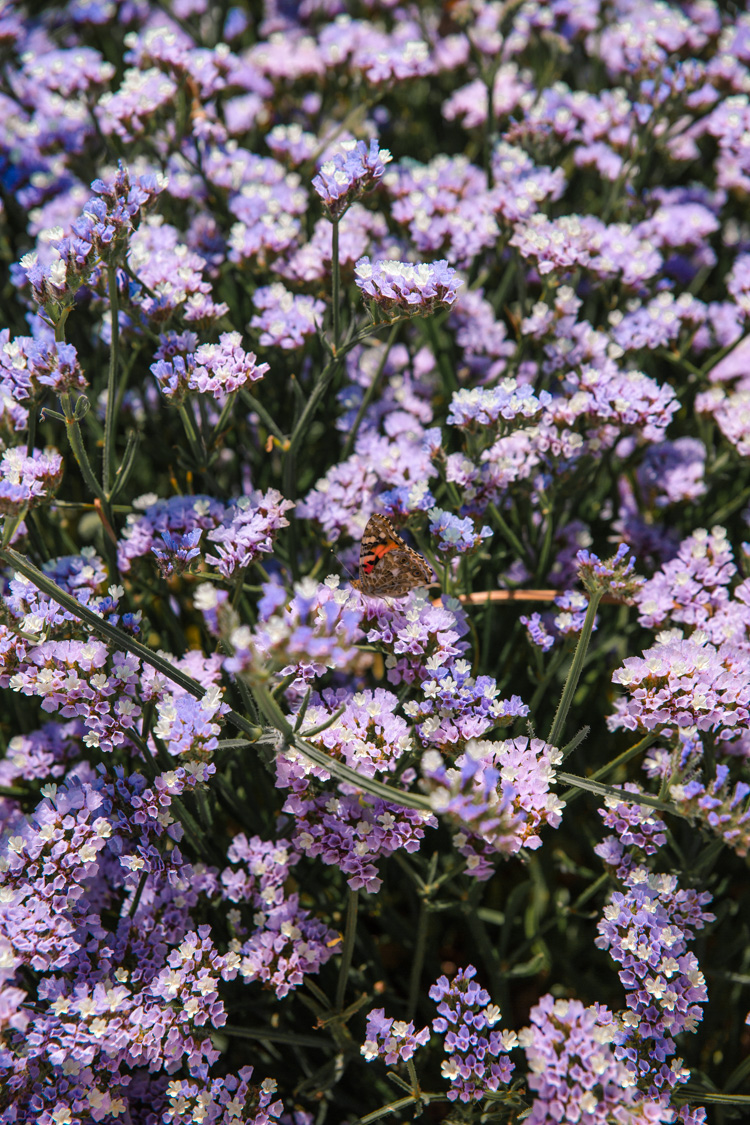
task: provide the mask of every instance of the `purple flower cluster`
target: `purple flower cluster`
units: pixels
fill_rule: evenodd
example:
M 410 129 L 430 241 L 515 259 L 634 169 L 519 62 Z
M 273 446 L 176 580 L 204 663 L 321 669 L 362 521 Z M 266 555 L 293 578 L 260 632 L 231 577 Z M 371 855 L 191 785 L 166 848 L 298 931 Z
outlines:
M 291 790 L 283 810 L 294 817 L 293 843 L 299 850 L 345 872 L 350 888 L 377 892 L 382 884 L 377 861 L 398 851 L 417 852 L 427 827 L 436 827 L 435 818 L 427 811 L 423 812 L 367 796 L 349 785 L 340 784 L 337 793 L 315 794 L 310 787 L 313 780 L 328 782 L 329 774 L 296 751 L 287 748 L 276 757 L 277 786 Z M 396 712 L 398 697 L 381 689 L 355 694 L 324 692 L 322 699 L 313 698 L 305 713 L 305 724 L 299 733 L 335 759 L 345 763 L 366 778 L 395 772 L 400 758 L 412 749 L 409 726 Z M 321 733 L 305 733 L 325 724 Z
M 365 255 L 357 263 L 355 269 L 355 281 L 367 303 L 387 320 L 405 316 L 426 316 L 442 308 L 449 308 L 456 301 L 458 288 L 463 282 L 458 279 L 456 272 L 445 259 L 428 263 L 413 264 L 394 260 L 378 260 L 373 263 Z
M 318 332 L 325 309 L 324 302 L 308 296 L 292 294 L 281 282 L 256 289 L 253 298 L 254 306 L 262 311 L 250 320 L 251 327 L 260 330 L 259 341 L 265 347 L 276 346 L 286 350 L 293 350 L 302 346 L 306 340 Z
M 619 1021 L 604 1005 L 584 1006 L 579 1000 L 555 999 L 547 993 L 530 1011 L 531 1024 L 519 1032 L 518 1043 L 525 1051 L 530 1071 L 528 1082 L 534 1096 L 528 1120 L 533 1125 L 543 1125 L 556 1120 L 579 1120 L 596 1125 L 607 1125 L 612 1121 L 653 1123 L 674 1121 L 673 1111 L 642 1094 L 634 1083 L 631 1070 L 618 1056 L 614 1046 L 620 1034 Z
M 162 345 L 157 353 L 157 358 L 151 369 L 165 397 L 179 407 L 188 392 L 212 395 L 220 403 L 241 387 L 260 381 L 269 369 L 268 363 L 257 364 L 254 352 L 245 352 L 241 346 L 241 336 L 239 332 L 222 333 L 217 344 L 205 344 L 183 354 L 176 354 L 174 348 L 180 344 L 176 334 L 162 338 Z
M 554 767 L 562 760 L 560 751 L 539 740 L 520 737 L 502 742 L 472 741 L 455 761 L 455 766 L 447 767 L 437 751 L 428 751 L 422 758 L 423 787 L 428 793 L 433 811 L 456 825 L 458 830 L 454 840 L 457 849 L 466 859 L 469 873 L 479 880 L 485 880 L 494 872 L 493 861 L 499 855 L 515 855 L 523 848 L 536 851 L 543 844 L 539 832 L 545 823 L 557 828 L 561 822 L 564 804 L 551 789 L 554 779 Z
M 501 1015 L 499 1008 L 490 1002 L 490 994 L 475 982 L 476 969 L 470 965 L 457 973 L 450 982 L 442 975 L 429 990 L 429 997 L 436 1002 L 439 1015 L 432 1022 L 433 1031 L 444 1036 L 444 1049 L 446 1058 L 441 1067 L 441 1073 L 449 1082 L 448 1098 L 452 1101 L 459 1100 L 463 1103 L 481 1100 L 487 1092 L 496 1092 L 502 1084 L 509 1083 L 514 1067 L 506 1053 L 517 1045 L 517 1038 L 514 1032 L 493 1030 Z
M 392 1066 L 399 1062 L 411 1059 L 418 1047 L 423 1046 L 429 1041 L 430 1035 L 429 1027 L 425 1027 L 416 1032 L 413 1021 L 405 1022 L 386 1017 L 383 1008 L 368 1012 L 367 1023 L 366 1040 L 361 1049 L 361 1053 L 368 1062 L 380 1057 L 387 1065 Z
M 328 214 L 333 219 L 339 219 L 352 203 L 363 194 L 372 190 L 383 177 L 386 164 L 393 159 L 388 149 L 380 149 L 376 140 L 371 139 L 369 146 L 363 141 L 344 142 L 340 150 L 323 163 L 312 183 Z
M 208 533 L 209 542 L 216 544 L 216 555 L 206 554 L 206 561 L 215 564 L 224 578 L 230 578 L 238 571 L 243 570 L 262 554 L 269 554 L 272 550 L 277 531 L 289 525 L 284 513 L 295 507 L 294 503 L 283 498 L 277 490 L 271 488 L 267 493 L 253 492 L 238 499 L 235 504 L 229 507 L 221 523 Z
M 14 516 L 22 515 L 29 509 L 50 501 L 57 491 L 62 480 L 63 464 L 61 455 L 51 449 L 45 452 L 35 449 L 29 457 L 21 446 L 5 450 L 0 461 L 0 514 Z

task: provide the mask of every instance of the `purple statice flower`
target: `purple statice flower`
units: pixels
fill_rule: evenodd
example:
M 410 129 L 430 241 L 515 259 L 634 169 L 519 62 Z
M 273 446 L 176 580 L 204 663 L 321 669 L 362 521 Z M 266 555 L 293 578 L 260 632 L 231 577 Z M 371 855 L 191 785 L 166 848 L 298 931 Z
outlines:
M 732 739 L 750 718 L 750 653 L 730 644 L 717 646 L 708 642 L 705 634 L 697 630 L 687 639 L 677 629 L 659 636 L 657 643 L 640 657 L 628 657 L 613 676 L 613 681 L 626 688 L 627 697 L 616 700 L 614 714 L 607 719 L 610 729 L 626 728 L 631 730 L 677 732 L 681 729 L 695 727 L 700 731 L 714 731 L 719 739 Z
M 450 1101 L 459 1100 L 463 1103 L 481 1100 L 487 1092 L 495 1092 L 510 1080 L 514 1066 L 506 1053 L 518 1045 L 515 1032 L 493 1030 L 501 1015 L 499 1008 L 490 1002 L 490 994 L 473 980 L 477 970 L 470 964 L 464 969 L 459 970 L 450 982 L 442 975 L 429 990 L 429 997 L 436 1002 L 438 1017 L 432 1021 L 433 1031 L 444 1036 L 444 1050 L 446 1057 L 441 1066 L 441 1074 L 450 1084 L 447 1096 Z
M 108 585 L 108 576 L 103 561 L 91 547 L 85 547 L 78 556 L 63 556 L 43 563 L 43 571 L 65 591 L 113 625 L 126 625 L 126 619 L 137 615 L 120 614 L 120 601 L 125 593 L 122 586 Z M 19 629 L 34 636 L 48 634 L 61 638 L 80 634 L 77 618 L 20 574 L 13 574 L 3 599 L 4 605 Z
M 548 630 L 548 623 L 540 613 L 535 612 L 530 615 L 521 615 L 519 619 L 526 629 L 527 637 L 530 643 L 536 646 L 545 652 L 552 648 L 556 640 L 555 636 Z
M 61 482 L 63 473 L 63 462 L 60 454 L 50 448 L 44 452 L 34 448 L 31 456 L 27 456 L 25 447 L 17 446 L 4 451 L 0 460 L 0 514 L 8 516 L 20 516 L 30 508 L 38 506 L 52 499 Z
M 309 296 L 293 294 L 278 281 L 268 286 L 257 288 L 253 296 L 253 303 L 262 311 L 251 318 L 250 327 L 260 330 L 260 342 L 264 347 L 277 346 L 285 350 L 292 350 L 302 346 L 307 338 L 317 333 L 325 311 L 324 301 Z
M 255 930 L 236 950 L 238 972 L 246 983 L 259 981 L 275 992 L 277 999 L 281 999 L 304 982 L 305 976 L 318 973 L 323 965 L 334 955 L 341 936 L 299 906 L 299 894 L 293 894 L 281 901 L 266 904 L 254 914 Z
M 371 1062 L 376 1058 L 382 1058 L 387 1065 L 394 1066 L 399 1062 L 411 1059 L 418 1048 L 428 1043 L 431 1031 L 427 1025 L 416 1032 L 413 1021 L 401 1021 L 385 1017 L 385 1010 L 381 1008 L 370 1011 L 367 1016 L 366 1039 L 360 1050 L 367 1062 Z
M 407 599 L 389 605 L 384 599 L 375 599 L 358 596 L 362 614 L 362 627 L 365 631 L 368 643 L 376 646 L 386 653 L 385 665 L 389 684 L 396 685 L 402 683 L 413 684 L 429 678 L 435 670 L 463 655 L 468 649 L 468 643 L 461 639 L 469 632 L 469 625 L 464 611 L 458 602 L 444 597 L 443 604 L 433 605 L 422 591 L 412 591 Z
M 713 779 L 708 783 L 698 778 L 679 784 L 670 785 L 669 796 L 682 814 L 697 821 L 719 837 L 743 859 L 750 850 L 750 786 L 743 780 L 733 780 L 730 766 L 719 762 Z
M 267 1078 L 256 1084 L 251 1084 L 253 1066 L 244 1066 L 236 1074 L 224 1074 L 221 1078 L 197 1077 L 172 1079 L 166 1088 L 167 1104 L 161 1117 L 165 1125 L 192 1125 L 199 1120 L 205 1125 L 228 1125 L 233 1121 L 265 1125 L 282 1114 L 283 1102 L 279 1099 L 271 1101 L 277 1090 L 276 1079 Z
M 706 306 L 688 293 L 683 293 L 676 297 L 670 291 L 661 291 L 650 301 L 627 311 L 620 309 L 613 310 L 609 317 L 611 336 L 615 343 L 624 353 L 646 349 L 653 350 L 676 345 L 694 334 L 697 328 L 706 320 L 707 312 Z
M 688 1080 L 689 1074 L 679 1059 L 667 1062 L 675 1053 L 674 1036 L 683 1031 L 694 1031 L 702 1016 L 701 1005 L 708 1001 L 705 982 L 695 956 L 686 949 L 696 931 L 715 918 L 702 908 L 711 900 L 711 894 L 680 889 L 674 876 L 652 874 L 642 867 L 634 867 L 625 877 L 625 891 L 615 891 L 598 926 L 597 946 L 608 951 L 615 961 L 622 966 L 619 975 L 627 994 L 628 1011 L 622 1019 L 622 1030 L 616 1040 L 615 1057 L 625 1062 L 634 1080 L 648 1095 L 664 1104 L 675 1086 Z
M 207 539 L 216 545 L 216 555 L 206 555 L 206 561 L 217 566 L 223 577 L 229 578 L 249 565 L 262 554 L 271 552 L 277 532 L 289 523 L 285 516 L 286 512 L 295 506 L 294 502 L 284 499 L 276 489 L 270 489 L 265 493 L 255 491 L 241 497 L 227 510 L 221 523 L 208 533 Z
M 139 309 L 152 327 L 158 329 L 177 312 L 187 324 L 210 327 L 228 312 L 227 304 L 213 301 L 211 283 L 203 278 L 207 260 L 183 243 L 181 231 L 169 224 L 158 222 L 152 217 L 144 220 L 129 241 L 128 265 L 139 281 L 131 284 L 131 301 L 135 309 Z
M 438 475 L 425 440 L 424 421 L 432 421 L 431 410 L 415 392 L 411 380 L 394 379 L 394 387 L 383 396 L 382 406 L 373 407 L 357 439 L 354 455 L 342 462 L 334 464 L 309 493 L 299 508 L 299 515 L 319 521 L 330 541 L 338 539 L 343 531 L 357 540 L 361 538 L 372 511 L 387 505 L 391 511 L 399 511 L 404 503 L 414 501 L 413 507 L 422 509 L 429 496 L 429 482 Z M 385 492 L 386 498 L 381 505 L 380 498 Z M 378 432 L 381 425 L 385 433 Z M 425 378 L 427 387 L 432 384 Z
M 580 550 L 577 555 L 580 579 L 588 593 L 594 595 L 598 593 L 616 597 L 625 600 L 633 597 L 643 584 L 644 580 L 634 573 L 635 556 L 627 557 L 628 549 L 627 544 L 621 544 L 616 553 L 607 560 L 602 561 L 594 554 L 585 549 Z
M 528 714 L 528 708 L 516 694 L 508 699 L 499 699 L 500 692 L 495 680 L 488 676 L 472 677 L 470 663 L 463 659 L 452 659 L 440 664 L 433 660 L 428 660 L 424 676 L 415 687 L 422 698 L 404 703 L 404 711 L 416 726 L 417 734 L 423 745 L 453 756 L 471 739 L 478 738 L 497 727 L 505 726 Z
M 588 598 L 581 591 L 569 590 L 561 593 L 554 598 L 554 604 L 560 612 L 541 614 L 537 612 L 530 615 L 522 615 L 519 619 L 526 628 L 529 641 L 546 652 L 562 639 L 580 634 L 588 606 Z M 598 619 L 594 620 L 594 629 L 598 628 Z
M 639 623 L 649 628 L 659 628 L 667 623 L 704 628 L 709 620 L 729 604 L 729 586 L 737 571 L 726 530 L 718 526 L 709 531 L 698 529 L 680 544 L 676 558 L 666 562 L 654 576 L 645 582 L 634 598 L 639 611 Z
M 463 283 L 445 259 L 429 263 L 414 264 L 384 259 L 371 263 L 369 257 L 365 256 L 358 261 L 355 268 L 355 282 L 369 305 L 389 320 L 404 316 L 429 315 L 438 309 L 451 307 L 457 298 L 457 289 Z
M 750 380 L 744 375 L 736 383 L 734 387 L 715 385 L 697 395 L 695 401 L 696 414 L 712 416 L 724 436 L 743 458 L 750 453 Z
M 220 688 L 212 686 L 200 700 L 187 692 L 165 693 L 157 704 L 157 720 L 152 733 L 163 742 L 172 756 L 180 756 L 192 761 L 209 761 L 218 744 L 218 737 L 222 729 L 221 718 L 230 708 L 222 701 Z
M 297 123 L 276 125 L 265 137 L 266 144 L 276 158 L 286 162 L 293 168 L 305 163 L 313 157 L 321 143 L 314 133 L 307 132 Z
M 644 504 L 651 508 L 661 509 L 675 503 L 695 501 L 706 493 L 705 475 L 706 449 L 703 442 L 695 438 L 683 437 L 676 440 L 648 446 L 637 472 L 639 492 Z
M 18 785 L 21 781 L 32 781 L 50 782 L 59 781 L 81 755 L 81 740 L 85 730 L 79 720 L 74 719 L 64 723 L 47 722 L 40 729 L 24 734 L 18 734 L 9 739 L 6 754 L 0 763 L 0 786 L 7 788 Z M 17 798 L 3 797 L 0 801 L 0 831 L 7 831 L 20 812 L 20 804 Z
M 118 543 L 118 569 L 124 574 L 130 571 L 134 560 L 148 555 L 163 532 L 181 536 L 200 528 L 206 531 L 212 530 L 220 524 L 225 514 L 225 506 L 219 501 L 207 496 L 175 496 L 163 501 L 153 494 L 148 494 L 133 501 L 134 512 L 128 515 L 125 528 Z
M 428 513 L 430 520 L 429 530 L 431 535 L 438 537 L 437 549 L 444 555 L 448 555 L 453 558 L 476 550 L 484 540 L 493 536 L 491 527 L 485 526 L 478 530 L 473 519 L 469 516 L 463 519 L 439 508 L 433 506 Z
M 485 879 L 491 874 L 490 860 L 498 854 L 513 855 L 523 848 L 537 850 L 542 842 L 539 831 L 544 824 L 559 826 L 564 805 L 551 790 L 554 780 L 554 767 L 562 761 L 560 751 L 539 740 L 523 737 L 497 742 L 472 740 L 455 760 L 455 766 L 447 767 L 437 751 L 427 751 L 422 760 L 424 787 L 429 792 L 432 810 L 457 824 L 459 831 L 454 841 L 460 853 L 467 857 L 469 870 L 476 878 Z
M 746 317 L 750 316 L 750 253 L 745 253 L 738 256 L 731 270 L 726 279 L 727 290 Z
M 613 830 L 614 835 L 606 837 L 603 843 L 594 849 L 609 867 L 614 868 L 617 878 L 624 880 L 633 868 L 658 851 L 667 842 L 663 817 L 652 808 L 632 801 L 622 801 L 613 796 L 605 798 L 605 807 L 598 810 L 605 826 Z M 635 783 L 627 783 L 624 787 L 625 792 L 635 794 L 641 791 Z
M 364 141 L 344 142 L 340 150 L 331 156 L 322 166 L 312 182 L 315 189 L 332 221 L 338 219 L 357 198 L 374 188 L 384 175 L 386 165 L 393 158 L 387 149 L 379 149 L 378 143 L 373 137 L 368 146 Z
M 174 80 L 155 66 L 141 70 L 136 67 L 127 69 L 124 73 L 120 87 L 116 92 L 107 91 L 99 98 L 96 108 L 96 114 L 102 132 L 106 135 L 114 135 L 126 142 L 131 142 L 145 133 L 156 119 L 170 112 L 177 94 L 177 86 Z
M 441 154 L 425 166 L 412 161 L 404 161 L 383 178 L 387 189 L 394 198 L 392 214 L 394 220 L 407 227 L 409 238 L 419 257 L 444 255 L 461 268 L 468 268 L 477 255 L 497 244 L 500 233 L 495 213 L 496 197 L 487 190 L 485 173 L 462 156 L 452 157 Z
M 221 333 L 218 344 L 207 344 L 199 346 L 193 356 L 194 367 L 188 380 L 188 389 L 203 393 L 212 394 L 217 401 L 223 401 L 227 395 L 233 393 L 241 387 L 259 381 L 269 371 L 269 365 L 265 363 L 258 363 L 254 352 L 245 352 L 241 346 L 241 336 L 239 332 Z
M 509 338 L 505 322 L 496 318 L 491 303 L 485 297 L 482 289 L 473 289 L 462 294 L 461 301 L 451 309 L 447 322 L 455 332 L 456 343 L 461 350 L 464 363 L 475 378 L 483 382 L 497 378 L 504 373 L 508 360 L 515 350 L 515 343 Z M 455 393 L 450 409 L 455 410 Z
M 551 403 L 553 397 L 546 391 L 541 391 L 537 397 L 529 384 L 519 384 L 515 379 L 505 378 L 496 386 L 490 389 L 481 388 L 461 389 L 452 396 L 447 423 L 468 430 L 476 431 L 480 426 L 496 426 L 503 431 L 509 431 L 516 420 L 533 421 L 539 417 L 543 408 Z
M 614 1045 L 620 1033 L 620 1021 L 602 1004 L 586 1007 L 578 1000 L 556 999 L 548 993 L 530 1011 L 531 1025 L 519 1031 L 518 1044 L 525 1050 L 529 1068 L 528 1084 L 534 1095 L 528 1120 L 533 1125 L 548 1125 L 551 1121 L 580 1120 L 590 1125 L 606 1125 L 613 1120 L 654 1124 L 672 1122 L 673 1110 L 643 1095 L 634 1084 L 631 1070 L 617 1055 Z
M 353 890 L 363 889 L 375 895 L 383 885 L 378 868 L 378 862 L 398 852 L 415 853 L 419 851 L 426 829 L 437 827 L 437 822 L 431 813 L 408 808 L 377 798 L 372 798 L 356 790 L 352 792 L 334 794 L 327 792 L 314 796 L 295 794 L 287 798 L 283 811 L 294 815 L 293 842 L 296 848 L 311 858 L 319 857 L 324 864 L 335 867 L 346 876 L 349 887 Z M 299 772 L 298 760 L 302 755 L 294 751 L 289 772 Z M 288 750 L 279 755 L 283 769 L 291 755 Z M 340 790 L 352 788 L 341 784 Z
M 279 904 L 283 901 L 283 888 L 299 858 L 298 854 L 286 840 L 264 840 L 257 836 L 248 839 L 243 832 L 234 837 L 227 851 L 227 857 L 232 865 L 223 870 L 220 877 L 223 897 L 231 903 L 247 902 L 260 909 Z
M 193 560 L 201 555 L 199 544 L 202 533 L 202 528 L 196 528 L 183 535 L 178 534 L 174 535 L 168 531 L 161 532 L 163 547 L 153 543 L 151 550 L 156 557 L 161 575 L 165 578 L 169 578 L 174 574 L 179 575 L 183 574 Z
M 388 231 L 387 222 L 380 213 L 371 211 L 356 202 L 348 209 L 339 222 L 338 260 L 340 269 L 348 276 L 353 270 L 354 264 L 366 253 L 384 246 Z M 316 224 L 311 238 L 285 259 L 274 264 L 275 272 L 285 279 L 298 284 L 308 284 L 326 279 L 330 275 L 332 259 L 332 224 L 323 217 Z
M 433 815 L 375 799 L 347 784 L 339 784 L 338 793 L 315 794 L 310 788 L 311 779 L 330 783 L 330 776 L 324 768 L 313 764 L 296 750 L 287 748 L 276 756 L 277 786 L 292 790 L 282 810 L 294 816 L 293 844 L 299 851 L 338 867 L 347 876 L 350 887 L 375 893 L 381 885 L 377 862 L 399 850 L 417 852 L 426 828 L 437 825 Z M 300 734 L 331 756 L 370 778 L 394 772 L 401 757 L 413 747 L 406 720 L 395 713 L 399 699 L 389 691 L 378 689 L 355 694 L 327 691 L 308 706 Z M 306 731 L 328 722 L 326 729 L 308 736 Z
M 356 645 L 362 638 L 362 598 L 339 588 L 339 579 L 331 577 L 321 584 L 308 577 L 295 585 L 293 596 L 289 596 L 279 583 L 264 583 L 262 596 L 258 604 L 259 619 L 254 628 L 238 624 L 232 615 L 219 613 L 218 618 L 222 636 L 227 640 L 232 654 L 223 663 L 229 673 L 246 678 L 251 684 L 256 676 L 265 683 L 273 670 L 284 676 L 294 672 L 299 683 L 323 674 L 326 668 L 348 669 L 361 659 Z M 210 615 L 216 608 L 216 589 L 200 587 L 196 593 L 202 612 Z
M 90 639 L 86 641 L 66 641 L 44 640 L 30 649 L 7 684 L 11 689 L 28 696 L 40 696 L 42 709 L 47 712 L 58 712 L 65 718 L 79 717 L 86 727 L 85 744 L 109 751 L 125 743 L 129 729 L 139 730 L 143 712 L 138 697 L 139 660 L 132 655 L 116 651 L 111 654 L 100 640 Z
M 88 385 L 79 363 L 75 347 L 46 337 L 40 338 L 19 336 L 11 339 L 8 328 L 0 331 L 0 388 L 14 400 L 37 399 L 49 392 L 60 394 L 74 389 L 81 390 Z

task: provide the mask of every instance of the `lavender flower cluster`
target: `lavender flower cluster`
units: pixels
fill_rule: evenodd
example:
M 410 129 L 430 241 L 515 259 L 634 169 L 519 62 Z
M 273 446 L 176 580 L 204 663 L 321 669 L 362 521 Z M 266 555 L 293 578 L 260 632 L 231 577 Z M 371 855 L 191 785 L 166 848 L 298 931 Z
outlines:
M 718 0 L 404 0 L 82 1 L 42 5 L 13 0 L 0 10 L 0 267 L 4 276 L 0 342 L 0 1125 L 307 1125 L 435 1114 L 465 1121 L 704 1124 L 747 1109 L 738 1084 L 746 1069 L 750 892 L 742 873 L 750 832 L 750 11 Z

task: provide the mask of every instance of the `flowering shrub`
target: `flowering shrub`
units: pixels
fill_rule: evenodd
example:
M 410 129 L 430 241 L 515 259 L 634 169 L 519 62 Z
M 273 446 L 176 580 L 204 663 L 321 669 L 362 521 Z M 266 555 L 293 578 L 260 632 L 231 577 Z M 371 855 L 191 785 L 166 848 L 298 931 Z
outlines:
M 0 264 L 0 1124 L 5 1125 L 303 1125 L 401 1120 L 700 1125 L 747 1111 L 750 807 L 750 13 L 720 0 L 313 0 L 29 2 L 0 10 Z

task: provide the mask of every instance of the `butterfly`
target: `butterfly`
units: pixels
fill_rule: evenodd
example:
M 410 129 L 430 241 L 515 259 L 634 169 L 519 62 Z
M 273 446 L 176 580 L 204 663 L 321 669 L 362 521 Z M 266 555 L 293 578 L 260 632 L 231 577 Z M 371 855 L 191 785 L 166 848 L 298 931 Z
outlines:
M 376 514 L 371 516 L 365 529 L 361 544 L 359 566 L 359 579 L 351 582 L 352 587 L 370 596 L 383 597 L 404 597 L 412 588 L 433 584 L 434 578 L 431 567 L 423 557 L 405 543 L 385 517 Z

